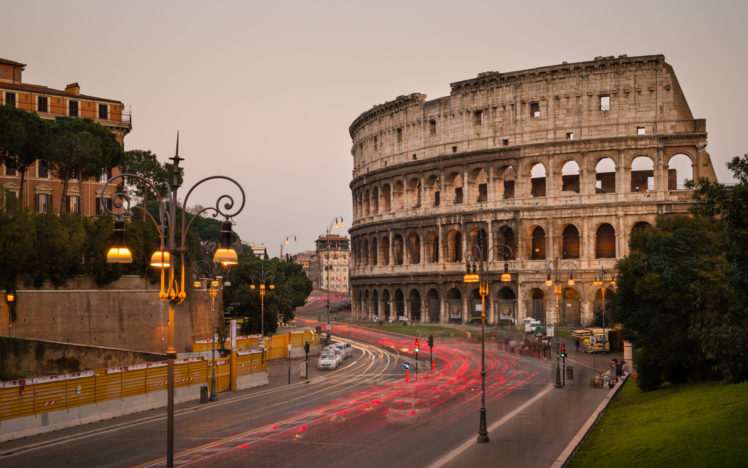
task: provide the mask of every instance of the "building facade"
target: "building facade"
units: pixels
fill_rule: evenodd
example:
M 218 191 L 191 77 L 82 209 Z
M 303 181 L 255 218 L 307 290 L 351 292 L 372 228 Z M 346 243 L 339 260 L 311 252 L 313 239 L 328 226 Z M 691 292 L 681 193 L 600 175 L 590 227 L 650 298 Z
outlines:
M 350 251 L 349 247 L 350 243 L 347 237 L 331 234 L 319 237 L 316 241 L 316 260 L 311 260 L 311 266 L 318 272 L 311 278 L 314 289 L 319 289 L 329 292 L 347 294 L 349 290 L 349 267 Z
M 124 146 L 124 138 L 131 130 L 131 115 L 124 110 L 124 104 L 119 101 L 80 94 L 80 86 L 76 83 L 69 84 L 62 90 L 22 82 L 22 73 L 27 65 L 0 58 L 0 105 L 6 105 L 37 113 L 40 117 L 51 120 L 60 116 L 89 118 L 111 130 L 120 144 Z M 63 194 L 63 184 L 51 172 L 41 160 L 37 160 L 28 170 L 25 176 L 23 200 L 24 205 L 37 212 L 59 212 L 60 197 L 65 197 L 65 208 L 67 212 L 78 213 L 89 216 L 101 213 L 102 209 L 98 198 L 105 198 L 104 202 L 110 206 L 115 187 L 110 187 L 107 193 L 101 194 L 104 183 L 108 178 L 117 173 L 118 169 L 114 168 L 103 173 L 97 179 L 69 181 L 67 192 Z M 20 174 L 14 168 L 0 165 L 0 187 L 8 191 L 17 198 L 21 199 Z
M 609 299 L 617 261 L 626 256 L 632 231 L 654 224 L 656 216 L 688 213 L 693 191 L 684 188 L 683 180 L 701 177 L 717 180 L 707 151 L 706 120 L 694 118 L 672 68 L 661 55 L 634 57 L 599 57 L 591 61 L 558 65 L 508 73 L 486 72 L 473 79 L 452 83 L 450 95 L 427 101 L 424 94 L 402 96 L 364 112 L 350 126 L 354 164 L 351 188 L 353 201 L 351 291 L 354 316 L 367 319 L 405 316 L 411 322 L 466 323 L 480 318 L 478 283 L 463 283 L 466 253 L 472 244 L 481 245 L 489 291 L 485 309 L 488 324 L 509 324 L 531 316 L 541 321 L 570 327 L 590 324 Z M 513 280 L 500 282 L 505 263 Z

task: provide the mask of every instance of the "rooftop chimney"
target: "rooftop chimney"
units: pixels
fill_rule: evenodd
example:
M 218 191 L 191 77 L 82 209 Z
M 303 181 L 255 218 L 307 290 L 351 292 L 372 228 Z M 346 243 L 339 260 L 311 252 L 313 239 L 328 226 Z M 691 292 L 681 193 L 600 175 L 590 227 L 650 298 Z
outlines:
M 75 96 L 80 95 L 80 88 L 79 84 L 77 82 L 66 85 L 65 90 L 66 93 L 68 94 L 77 95 Z

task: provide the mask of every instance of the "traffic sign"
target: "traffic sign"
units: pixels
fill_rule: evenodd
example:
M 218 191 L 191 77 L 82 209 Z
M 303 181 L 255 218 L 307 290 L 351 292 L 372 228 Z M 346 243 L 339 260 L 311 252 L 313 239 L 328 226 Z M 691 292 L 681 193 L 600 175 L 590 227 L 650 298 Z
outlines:
M 402 366 L 405 371 L 406 369 L 406 371 L 410 369 L 410 363 L 408 362 L 403 362 Z

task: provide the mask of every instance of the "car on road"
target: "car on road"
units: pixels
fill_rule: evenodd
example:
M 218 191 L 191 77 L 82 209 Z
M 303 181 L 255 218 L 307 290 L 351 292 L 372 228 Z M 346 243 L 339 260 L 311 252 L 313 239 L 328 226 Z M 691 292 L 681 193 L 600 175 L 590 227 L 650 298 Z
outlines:
M 352 356 L 352 347 L 350 343 L 347 343 L 339 342 L 332 345 L 341 351 L 345 359 Z
M 317 366 L 319 370 L 328 369 L 336 369 L 339 362 L 338 358 L 335 354 L 331 353 L 322 353 L 319 357 Z
M 390 424 L 412 424 L 423 421 L 428 418 L 431 412 L 430 402 L 426 399 L 411 397 L 403 397 L 401 398 L 396 398 L 390 405 L 386 412 L 386 422 Z

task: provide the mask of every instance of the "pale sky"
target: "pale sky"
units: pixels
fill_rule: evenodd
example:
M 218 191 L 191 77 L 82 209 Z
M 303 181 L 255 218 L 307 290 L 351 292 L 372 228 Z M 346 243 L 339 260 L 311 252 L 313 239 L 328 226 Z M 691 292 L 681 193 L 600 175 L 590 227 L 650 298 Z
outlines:
M 663 54 L 675 71 L 695 118 L 706 118 L 710 154 L 720 182 L 731 182 L 725 162 L 748 151 L 748 87 L 747 19 L 748 1 L 529 1 L 525 2 L 421 0 L 331 1 L 78 1 L 4 0 L 1 8 L 0 57 L 27 64 L 23 81 L 59 89 L 77 80 L 83 94 L 119 100 L 132 110 L 133 130 L 125 139 L 125 149 L 151 149 L 162 162 L 173 155 L 178 130 L 187 188 L 209 174 L 235 177 L 247 194 L 246 208 L 236 219 L 235 229 L 244 240 L 265 244 L 271 256 L 278 256 L 282 239 L 294 234 L 298 241 L 283 247 L 288 253 L 314 249 L 314 239 L 325 233 L 334 217 L 343 215 L 346 228 L 332 231 L 346 236 L 352 213 L 350 189 L 352 162 L 348 126 L 361 112 L 398 96 L 420 91 L 432 99 L 449 95 L 449 83 L 474 77 L 485 70 L 507 72 L 607 56 Z M 219 194 L 210 186 L 191 196 L 187 204 L 213 204 Z

